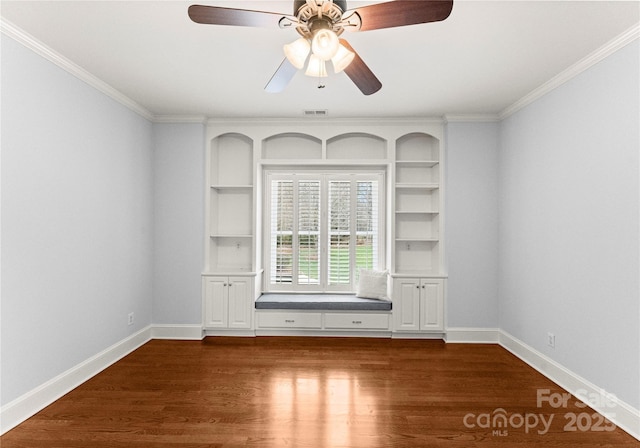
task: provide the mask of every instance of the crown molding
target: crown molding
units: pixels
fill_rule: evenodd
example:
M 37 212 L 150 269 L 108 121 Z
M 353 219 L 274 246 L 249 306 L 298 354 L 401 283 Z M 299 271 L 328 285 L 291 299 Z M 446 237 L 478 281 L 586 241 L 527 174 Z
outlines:
M 445 114 L 443 117 L 443 123 L 453 123 L 458 122 L 469 123 L 478 122 L 476 123 L 499 122 L 501 117 L 497 114 L 492 114 L 489 113 L 485 114 Z
M 82 81 L 146 119 L 150 121 L 154 120 L 154 115 L 145 108 L 117 90 L 60 54 L 42 43 L 4 18 L 0 18 L 0 32 L 13 39 L 42 57 L 53 63 Z
M 302 124 L 312 126 L 326 126 L 327 124 L 346 125 L 365 125 L 388 126 L 395 126 L 399 124 L 422 125 L 440 124 L 444 123 L 442 117 L 432 117 L 428 116 L 422 117 L 411 116 L 403 117 L 382 117 L 338 117 L 331 118 L 327 117 L 285 117 L 279 118 L 275 117 L 239 117 L 231 118 L 211 117 L 207 119 L 206 123 L 210 125 L 246 125 L 267 126 L 297 124 Z
M 498 116 L 501 121 L 528 105 L 575 77 L 587 70 L 599 62 L 640 37 L 640 22 L 595 51 L 549 80 L 500 112 Z
M 154 115 L 152 120 L 154 123 L 169 124 L 206 124 L 208 119 L 206 116 L 202 115 Z

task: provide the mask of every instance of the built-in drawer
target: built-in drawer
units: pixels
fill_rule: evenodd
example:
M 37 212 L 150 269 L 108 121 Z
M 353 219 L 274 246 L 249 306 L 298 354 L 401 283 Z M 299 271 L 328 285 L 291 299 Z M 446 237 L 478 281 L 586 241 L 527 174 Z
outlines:
M 330 329 L 368 329 L 389 330 L 389 314 L 380 313 L 374 314 L 352 313 L 325 313 L 325 328 Z
M 316 313 L 282 312 L 256 312 L 257 324 L 258 328 L 316 328 L 318 329 L 322 327 L 322 313 Z

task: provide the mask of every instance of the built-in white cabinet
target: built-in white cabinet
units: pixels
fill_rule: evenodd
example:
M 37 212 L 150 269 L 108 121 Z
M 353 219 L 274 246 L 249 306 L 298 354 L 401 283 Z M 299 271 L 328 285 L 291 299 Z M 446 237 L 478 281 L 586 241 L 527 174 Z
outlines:
M 367 312 L 357 311 L 337 311 L 269 310 L 257 310 L 256 315 L 256 334 L 273 334 L 283 330 L 297 330 L 303 332 L 308 332 L 352 334 L 376 332 L 378 334 L 389 334 L 390 326 L 390 313 L 386 311 L 371 311 Z
M 393 281 L 393 299 L 394 331 L 399 332 L 444 332 L 444 279 L 427 278 L 397 277 Z
M 249 276 L 204 276 L 204 329 L 236 329 L 247 330 L 252 328 L 253 306 L 253 278 Z

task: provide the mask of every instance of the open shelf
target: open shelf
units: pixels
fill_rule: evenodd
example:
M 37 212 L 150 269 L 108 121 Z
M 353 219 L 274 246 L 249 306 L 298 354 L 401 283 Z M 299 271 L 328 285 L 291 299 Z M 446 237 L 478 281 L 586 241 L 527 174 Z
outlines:
M 439 164 L 440 162 L 436 160 L 396 160 L 396 166 L 408 166 L 423 167 L 430 168 L 435 166 Z
M 415 237 L 411 238 L 396 238 L 395 242 L 436 242 L 440 240 L 437 238 L 424 238 Z
M 401 213 L 396 215 L 396 241 L 409 241 L 413 240 L 420 241 L 438 241 L 439 237 L 439 220 L 437 214 L 407 213 Z
M 439 188 L 439 184 L 435 183 L 396 183 L 396 190 L 401 189 L 405 189 L 426 190 L 435 190 Z
M 212 234 L 211 237 L 214 238 L 253 238 L 253 236 L 249 234 Z
M 440 207 L 438 189 L 403 188 L 396 188 L 396 212 L 402 214 L 402 213 L 421 212 L 425 211 L 438 212 Z
M 396 240 L 395 245 L 395 272 L 403 273 L 413 271 L 418 271 L 428 273 L 435 273 L 440 271 L 439 260 L 439 241 L 400 240 Z
M 223 189 L 220 190 L 216 189 L 211 192 L 210 221 L 210 234 L 252 234 L 253 195 L 251 190 Z
M 245 190 L 251 190 L 253 189 L 253 185 L 211 185 L 211 188 L 215 190 L 236 190 L 240 191 Z
M 252 270 L 252 245 L 253 237 L 244 235 L 226 235 L 222 236 L 210 236 L 210 251 L 209 268 L 210 272 L 225 272 L 234 271 L 247 272 Z

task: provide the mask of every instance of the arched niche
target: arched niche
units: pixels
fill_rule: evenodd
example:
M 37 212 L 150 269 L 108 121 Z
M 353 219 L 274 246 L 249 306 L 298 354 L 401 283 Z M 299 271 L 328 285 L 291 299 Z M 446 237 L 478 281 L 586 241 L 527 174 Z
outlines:
M 262 147 L 262 159 L 321 159 L 322 155 L 322 143 L 320 139 L 306 134 L 298 133 L 284 133 L 269 137 L 263 140 Z
M 387 144 L 386 140 L 375 135 L 364 133 L 348 133 L 333 137 L 327 141 L 327 159 L 363 159 L 367 160 L 374 159 L 387 159 Z
M 243 134 L 235 133 L 227 133 L 217 136 L 211 140 L 210 166 L 211 180 L 212 185 L 251 185 L 253 182 L 252 176 L 253 156 L 253 143 L 252 139 Z
M 396 160 L 407 161 L 439 161 L 439 140 L 431 135 L 424 133 L 417 132 L 404 135 L 396 140 Z

